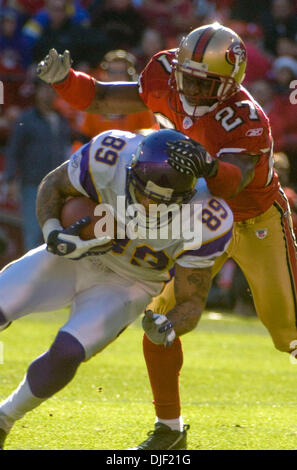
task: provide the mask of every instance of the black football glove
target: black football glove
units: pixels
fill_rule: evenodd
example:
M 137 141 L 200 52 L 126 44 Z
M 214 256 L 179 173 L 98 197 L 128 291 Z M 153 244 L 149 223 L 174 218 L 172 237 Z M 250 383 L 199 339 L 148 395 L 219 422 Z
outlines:
M 196 177 L 196 178 L 203 177 L 209 178 L 215 175 L 217 171 L 218 161 L 207 152 L 202 145 L 192 139 L 187 140 L 181 140 L 173 142 L 167 142 L 169 156 L 168 162 L 173 168 L 182 173 Z
M 78 260 L 84 257 L 97 255 L 106 253 L 108 251 L 112 248 L 111 244 L 107 246 L 101 246 L 106 244 L 111 241 L 110 237 L 95 238 L 90 240 L 83 240 L 78 236 L 83 227 L 84 227 L 90 223 L 90 217 L 84 217 L 62 231 L 58 230 L 54 230 L 49 233 L 47 240 L 47 251 L 59 256 L 63 256 L 67 258 Z

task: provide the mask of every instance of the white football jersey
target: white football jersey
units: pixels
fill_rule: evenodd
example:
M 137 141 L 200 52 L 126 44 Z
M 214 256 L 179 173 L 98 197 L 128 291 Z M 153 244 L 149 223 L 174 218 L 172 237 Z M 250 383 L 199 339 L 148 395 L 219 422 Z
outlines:
M 160 233 L 156 236 L 148 233 L 146 238 L 135 238 L 124 236 L 116 242 L 112 250 L 103 255 L 91 256 L 85 259 L 86 263 L 104 265 L 126 278 L 144 280 L 151 292 L 157 292 L 153 285 L 163 283 L 171 279 L 175 262 L 184 267 L 195 268 L 201 268 L 211 266 L 216 258 L 224 252 L 228 245 L 232 236 L 233 216 L 229 206 L 222 199 L 214 197 L 209 193 L 204 179 L 199 179 L 196 188 L 196 193 L 188 205 L 183 206 L 182 210 L 174 214 L 168 227 L 168 234 Z M 78 149 L 69 160 L 68 172 L 71 183 L 80 193 L 91 198 L 99 203 L 107 204 L 112 207 L 115 217 L 119 220 L 123 220 L 123 211 L 126 223 L 126 227 L 133 222 L 133 217 L 124 211 L 126 207 L 123 201 L 126 196 L 126 168 L 130 164 L 138 144 L 145 138 L 140 135 L 117 130 L 110 130 L 97 135 L 87 144 Z

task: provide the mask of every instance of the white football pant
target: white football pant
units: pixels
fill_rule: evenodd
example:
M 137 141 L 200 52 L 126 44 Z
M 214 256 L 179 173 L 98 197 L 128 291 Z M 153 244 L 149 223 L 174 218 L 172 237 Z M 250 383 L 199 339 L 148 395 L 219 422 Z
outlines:
M 0 307 L 8 321 L 13 321 L 32 312 L 48 312 L 70 306 L 70 318 L 59 331 L 66 331 L 76 338 L 84 347 L 87 359 L 101 350 L 117 337 L 120 332 L 140 315 L 151 300 L 151 296 L 145 290 L 142 282 L 125 279 L 101 264 L 97 255 L 95 265 L 87 258 L 76 261 L 57 256 L 46 251 L 46 244 L 30 251 L 21 258 L 5 267 L 0 274 Z

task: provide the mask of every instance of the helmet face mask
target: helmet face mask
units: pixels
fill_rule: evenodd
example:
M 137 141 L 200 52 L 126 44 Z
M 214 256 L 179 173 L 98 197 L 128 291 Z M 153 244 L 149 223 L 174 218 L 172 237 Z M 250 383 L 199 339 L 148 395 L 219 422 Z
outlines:
M 234 31 L 215 23 L 195 29 L 183 38 L 176 52 L 176 57 L 173 61 L 173 67 L 170 82 L 171 93 L 169 99 L 169 105 L 178 113 L 178 97 L 181 102 L 185 112 L 180 114 L 187 114 L 195 117 L 210 111 L 238 90 L 243 79 L 246 65 L 246 52 L 244 44 Z
M 215 74 L 202 72 L 201 74 L 194 69 L 182 67 L 176 62 L 175 69 L 176 81 L 179 94 L 184 96 L 191 105 L 196 106 L 213 106 L 214 104 L 222 101 L 233 92 L 237 90 L 237 85 L 235 81 L 232 77 L 226 77 Z
M 130 198 L 134 203 L 141 203 L 139 196 L 137 196 L 137 193 L 142 196 L 152 201 L 151 204 L 164 204 L 168 205 L 172 204 L 176 204 L 180 206 L 187 203 L 191 198 L 195 192 L 194 190 L 190 190 L 183 193 L 174 193 L 174 190 L 172 188 L 162 187 L 157 185 L 150 179 L 145 182 L 139 177 L 137 173 L 133 168 L 129 167 L 127 170 L 127 181 Z

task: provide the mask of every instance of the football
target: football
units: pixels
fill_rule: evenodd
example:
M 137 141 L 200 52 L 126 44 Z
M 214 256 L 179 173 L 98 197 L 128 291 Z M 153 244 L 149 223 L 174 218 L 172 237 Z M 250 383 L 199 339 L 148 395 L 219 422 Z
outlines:
M 82 196 L 80 197 L 69 198 L 65 203 L 61 211 L 60 218 L 63 228 L 67 228 L 75 222 L 82 218 L 89 216 L 91 220 L 89 224 L 82 228 L 80 232 L 80 237 L 84 240 L 89 240 L 101 236 L 109 236 L 114 239 L 114 234 L 111 225 L 114 227 L 115 223 L 114 218 L 112 218 L 112 224 L 103 222 L 97 227 L 95 235 L 95 226 L 104 216 L 106 221 L 107 212 L 105 211 L 99 216 L 94 215 L 94 211 L 98 204 L 89 198 Z

